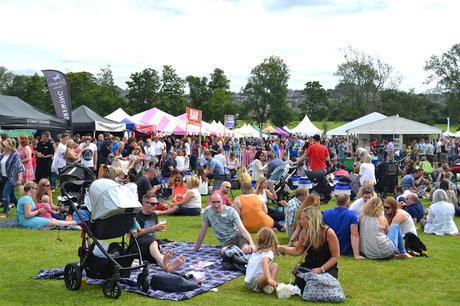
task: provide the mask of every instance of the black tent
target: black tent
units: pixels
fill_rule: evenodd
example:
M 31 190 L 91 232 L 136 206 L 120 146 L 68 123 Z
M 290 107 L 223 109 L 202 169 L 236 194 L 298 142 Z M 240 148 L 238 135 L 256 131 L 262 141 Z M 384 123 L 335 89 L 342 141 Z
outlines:
M 101 116 L 89 108 L 83 105 L 79 107 L 72 111 L 72 125 L 74 131 L 100 131 L 117 132 L 121 132 L 126 130 L 126 125 L 123 123 L 119 123 L 105 118 Z
M 23 129 L 46 130 L 65 130 L 68 128 L 68 124 L 66 120 L 49 114 L 34 107 L 17 97 L 11 96 L 0 95 L 0 128 L 5 129 Z

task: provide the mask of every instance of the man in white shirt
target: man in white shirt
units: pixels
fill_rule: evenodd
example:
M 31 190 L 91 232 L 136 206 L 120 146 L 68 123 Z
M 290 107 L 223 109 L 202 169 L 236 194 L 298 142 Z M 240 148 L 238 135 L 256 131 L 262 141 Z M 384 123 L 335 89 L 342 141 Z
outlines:
M 83 141 L 79 146 L 81 150 L 81 158 L 80 163 L 84 166 L 95 171 L 96 171 L 97 165 L 97 145 L 91 142 L 91 136 L 88 134 L 83 137 L 82 141 Z
M 185 156 L 190 157 L 191 153 L 191 147 L 189 142 L 187 138 L 184 138 L 183 148 L 185 152 Z
M 358 217 L 359 216 L 364 206 L 367 202 L 368 200 L 374 196 L 374 193 L 372 189 L 370 188 L 364 188 L 362 191 L 362 197 L 354 201 L 349 208 L 349 210 L 355 211 L 358 213 Z
M 165 155 L 166 151 L 166 147 L 164 143 L 161 141 L 157 135 L 156 134 L 153 138 L 153 140 L 152 145 L 154 154 L 158 160 L 158 164 L 161 166 L 166 157 Z
M 52 174 L 51 172 L 50 182 L 53 189 L 53 191 L 56 186 L 57 176 L 59 175 L 59 171 L 64 167 L 66 166 L 66 162 L 64 158 L 65 153 L 67 148 L 66 143 L 69 137 L 69 135 L 65 133 L 62 133 L 59 138 L 59 142 L 56 146 L 55 151 L 53 158 L 52 165 L 51 163 L 51 168 Z
M 144 149 L 145 157 L 148 162 L 152 161 L 153 158 L 156 157 L 155 150 L 152 144 L 152 140 L 148 138 L 146 141 L 146 146 L 145 144 Z

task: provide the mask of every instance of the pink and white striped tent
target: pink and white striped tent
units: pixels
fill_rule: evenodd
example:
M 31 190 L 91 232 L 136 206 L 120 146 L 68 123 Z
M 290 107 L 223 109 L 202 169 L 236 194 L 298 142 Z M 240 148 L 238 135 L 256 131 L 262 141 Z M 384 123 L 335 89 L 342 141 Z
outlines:
M 211 123 L 207 123 L 209 122 L 202 121 L 201 133 L 204 135 L 212 135 L 223 136 L 224 132 L 224 127 L 222 123 L 217 123 L 214 121 Z M 226 128 L 225 132 L 225 136 L 228 137 L 232 137 L 233 135 L 233 131 Z M 186 121 L 186 115 L 185 113 L 181 115 L 176 117 L 176 118 L 185 123 Z M 189 126 L 189 132 L 190 134 L 190 129 L 199 128 L 195 126 Z
M 185 125 L 179 120 L 175 117 L 157 108 L 153 108 L 146 111 L 133 115 L 132 118 L 143 123 L 156 126 L 158 132 L 161 132 L 167 134 L 182 135 L 186 135 Z

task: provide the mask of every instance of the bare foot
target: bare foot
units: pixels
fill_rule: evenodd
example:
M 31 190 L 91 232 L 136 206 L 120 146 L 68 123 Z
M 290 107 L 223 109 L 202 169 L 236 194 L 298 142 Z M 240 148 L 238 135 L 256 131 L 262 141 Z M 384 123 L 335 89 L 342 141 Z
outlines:
M 407 259 L 412 258 L 412 256 L 406 252 L 406 253 L 397 254 L 395 257 L 395 259 Z
M 164 255 L 162 265 L 164 271 L 169 272 L 168 269 L 169 261 L 171 260 L 173 253 L 171 250 L 168 250 Z
M 175 270 L 181 266 L 184 262 L 185 261 L 185 257 L 181 255 L 182 256 L 177 257 L 176 260 L 171 263 L 167 263 L 166 266 L 165 272 L 170 272 Z

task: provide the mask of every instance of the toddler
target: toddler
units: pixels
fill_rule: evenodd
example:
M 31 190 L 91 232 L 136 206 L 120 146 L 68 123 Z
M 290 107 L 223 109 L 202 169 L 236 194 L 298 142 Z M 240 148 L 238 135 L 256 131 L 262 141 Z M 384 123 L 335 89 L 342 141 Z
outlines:
M 277 247 L 278 249 L 278 240 L 273 230 L 267 227 L 263 227 L 257 234 L 256 240 L 257 242 L 257 251 L 250 255 L 247 266 L 245 279 L 245 283 L 248 289 L 258 292 L 262 290 L 267 294 L 271 294 L 277 286 L 276 278 L 279 271 L 279 268 L 277 264 L 272 262 L 274 257 L 278 254 Z
M 50 205 L 50 197 L 46 194 L 41 197 L 41 202 L 36 204 L 36 210 L 38 210 L 42 208 L 44 208 L 48 211 L 47 212 L 38 214 L 39 217 L 48 218 L 50 219 L 53 218 L 51 214 L 55 214 L 59 212 L 53 210 Z

